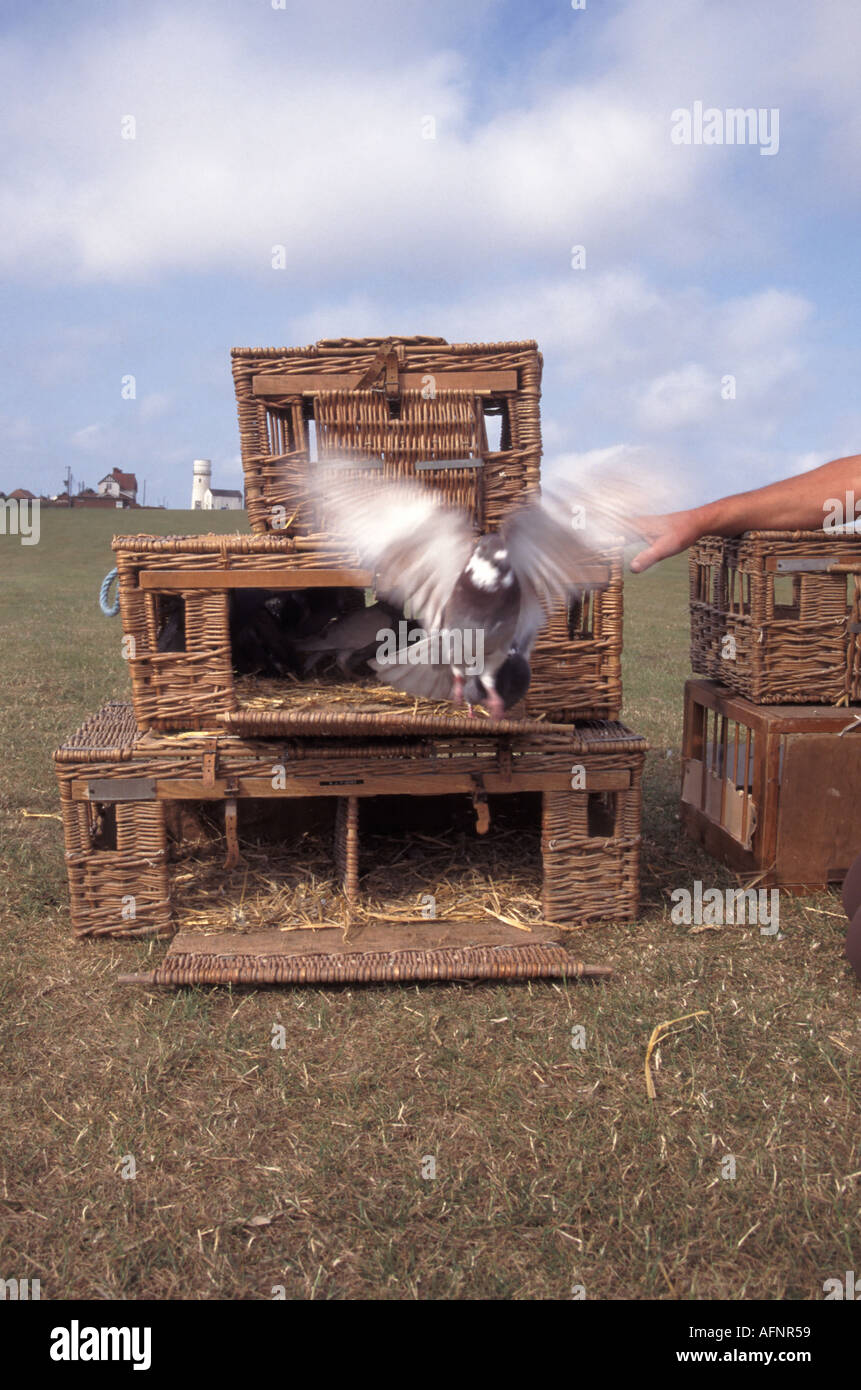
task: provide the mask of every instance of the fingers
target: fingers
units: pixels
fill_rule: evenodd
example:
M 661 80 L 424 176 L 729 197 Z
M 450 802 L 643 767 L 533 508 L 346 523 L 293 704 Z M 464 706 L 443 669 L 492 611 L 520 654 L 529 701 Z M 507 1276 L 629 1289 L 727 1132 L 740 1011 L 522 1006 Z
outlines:
M 630 561 L 629 568 L 633 573 L 641 573 L 666 556 L 662 552 L 660 547 L 657 543 L 640 552 Z
M 687 547 L 689 541 L 671 533 L 663 532 L 653 540 L 651 545 L 638 553 L 632 560 L 629 567 L 632 572 L 637 573 L 642 572 L 661 560 L 679 553 Z

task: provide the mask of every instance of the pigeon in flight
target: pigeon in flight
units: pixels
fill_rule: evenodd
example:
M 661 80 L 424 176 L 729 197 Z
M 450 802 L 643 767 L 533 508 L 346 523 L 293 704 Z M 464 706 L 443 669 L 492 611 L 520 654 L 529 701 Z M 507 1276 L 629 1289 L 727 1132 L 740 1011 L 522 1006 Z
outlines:
M 565 599 L 594 579 L 594 559 L 612 533 L 582 522 L 581 509 L 561 495 L 545 495 L 511 512 L 498 530 L 477 538 L 467 513 L 414 483 L 362 483 L 342 481 L 319 487 L 325 527 L 376 576 L 376 593 L 407 611 L 421 631 L 412 630 L 406 645 L 380 647 L 372 664 L 381 680 L 415 695 L 485 703 L 494 720 L 526 693 L 530 651 L 545 620 L 545 606 Z

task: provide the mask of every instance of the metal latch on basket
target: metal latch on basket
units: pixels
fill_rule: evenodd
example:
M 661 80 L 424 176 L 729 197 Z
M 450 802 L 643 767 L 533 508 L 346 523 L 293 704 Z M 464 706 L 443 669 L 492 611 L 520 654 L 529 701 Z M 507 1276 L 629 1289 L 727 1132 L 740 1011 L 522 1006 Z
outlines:
M 87 783 L 87 796 L 89 800 L 103 803 L 145 801 L 156 800 L 156 783 L 154 778 L 144 777 L 135 778 L 113 778 L 95 779 Z
M 238 818 L 237 801 L 235 797 L 229 797 L 225 802 L 225 835 L 227 847 L 224 864 L 225 870 L 232 870 L 245 861 L 239 849 L 238 832 Z
M 832 556 L 818 557 L 778 557 L 776 561 L 776 571 L 781 573 L 810 572 L 821 572 L 831 570 L 837 563 Z
M 483 779 L 479 776 L 473 776 L 471 780 L 473 784 L 472 802 L 476 815 L 476 832 L 480 835 L 486 834 L 490 826 L 490 818 L 487 792 L 483 784 Z
M 360 373 L 352 385 L 352 389 L 384 389 L 386 398 L 391 401 L 399 399 L 399 362 L 398 351 L 393 345 L 393 340 L 389 339 L 383 343 L 366 369 Z M 376 386 L 378 378 L 385 372 L 384 387 Z

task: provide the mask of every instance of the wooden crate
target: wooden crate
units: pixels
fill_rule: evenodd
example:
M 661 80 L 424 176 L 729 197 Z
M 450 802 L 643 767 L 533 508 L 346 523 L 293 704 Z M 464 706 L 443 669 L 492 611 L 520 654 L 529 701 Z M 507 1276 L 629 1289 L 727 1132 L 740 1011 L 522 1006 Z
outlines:
M 344 943 L 341 928 L 263 933 L 265 940 L 228 932 L 217 941 L 182 931 L 154 978 L 168 984 L 231 978 L 237 981 L 484 977 L 577 972 L 563 943 L 565 927 L 635 919 L 638 908 L 641 773 L 646 744 L 620 724 L 595 722 L 567 731 L 565 738 L 531 733 L 474 740 L 434 738 L 272 742 L 229 735 L 144 735 L 136 729 L 131 706 L 113 702 L 84 725 L 55 755 L 64 824 L 73 928 L 81 936 L 171 935 L 176 929 L 168 831 L 178 804 L 214 803 L 223 809 L 225 868 L 240 862 L 243 807 L 279 799 L 337 799 L 333 853 L 347 907 L 361 900 L 361 811 L 368 798 L 445 796 L 471 800 L 480 830 L 485 823 L 488 796 L 540 793 L 543 923 L 529 934 L 500 922 L 426 922 L 420 926 L 362 927 Z
M 770 706 L 756 704 L 712 681 L 690 680 L 686 683 L 682 773 L 681 820 L 686 833 L 716 858 L 738 872 L 754 876 L 758 887 L 779 887 L 799 891 L 814 891 L 841 880 L 861 848 L 861 828 L 856 817 L 861 791 L 861 726 L 849 710 L 810 705 Z
M 283 591 L 322 587 L 363 589 L 373 585 L 374 575 L 348 566 L 351 557 L 315 548 L 307 538 L 267 535 L 181 537 L 122 536 L 114 539 L 125 655 L 131 674 L 133 704 L 140 729 L 201 729 L 220 721 L 236 731 L 266 735 L 308 731 L 308 719 L 319 732 L 379 729 L 409 734 L 419 731 L 457 732 L 464 715 L 448 705 L 433 718 L 413 713 L 413 701 L 407 696 L 388 713 L 358 718 L 333 699 L 327 706 L 324 686 L 313 711 L 249 708 L 235 679 L 229 620 L 229 592 L 242 588 Z M 533 653 L 533 684 L 518 717 L 566 724 L 579 719 L 617 719 L 621 705 L 622 565 L 620 551 L 612 550 L 596 558 L 594 583 L 580 599 L 552 613 Z M 168 602 L 182 604 L 185 650 L 160 653 L 157 641 Z
M 706 537 L 690 549 L 691 662 L 694 670 L 757 702 L 765 704 L 843 703 L 861 700 L 861 658 L 859 654 L 861 583 L 861 539 L 858 535 L 820 532 L 749 532 L 739 538 Z
M 252 531 L 307 536 L 318 532 L 321 524 L 309 497 L 310 471 L 332 459 L 356 461 L 352 476 L 367 474 L 378 479 L 415 478 L 468 510 L 479 530 L 494 530 L 509 509 L 538 488 L 541 452 L 539 404 L 542 360 L 535 343 L 453 344 L 431 336 L 327 340 L 300 348 L 234 348 L 232 354 L 248 515 Z

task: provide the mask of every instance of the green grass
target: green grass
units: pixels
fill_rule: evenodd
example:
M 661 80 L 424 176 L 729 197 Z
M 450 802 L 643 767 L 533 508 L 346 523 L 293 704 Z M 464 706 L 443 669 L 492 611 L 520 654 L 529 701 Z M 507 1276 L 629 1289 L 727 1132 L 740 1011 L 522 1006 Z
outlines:
M 70 933 L 60 825 L 21 812 L 57 812 L 52 749 L 105 699 L 128 694 L 117 621 L 103 618 L 96 602 L 118 516 L 98 512 L 45 512 L 38 547 L 0 536 L 0 734 L 3 762 L 0 802 L 2 1126 L 0 1130 L 0 1275 L 41 1278 L 43 1297 L 269 1298 L 277 1285 L 291 1298 L 564 1298 L 580 1283 L 590 1298 L 820 1299 L 825 1279 L 859 1267 L 858 990 L 841 955 L 844 925 L 836 895 L 781 900 L 781 941 L 740 926 L 696 933 L 668 921 L 668 893 L 697 879 L 718 887 L 735 881 L 679 834 L 677 812 L 683 681 L 687 673 L 686 567 L 681 559 L 626 583 L 625 718 L 654 745 L 647 762 L 642 917 L 636 925 L 595 928 L 582 938 L 582 955 L 616 969 L 611 985 L 437 986 L 151 993 L 115 984 L 116 976 L 163 954 L 164 944 L 76 943 Z M 704 1009 L 663 1044 L 655 1060 L 656 1102 L 645 1097 L 643 1055 L 655 1024 Z M 132 523 L 163 532 L 193 530 L 194 514 L 147 512 Z M 269 1046 L 275 1021 L 287 1027 L 286 1051 Z M 225 531 L 246 523 L 234 514 L 206 519 Z M 574 1023 L 586 1027 L 586 1049 L 570 1046 Z M 423 1156 L 436 1157 L 437 1178 L 421 1178 Z M 736 1157 L 735 1180 L 720 1177 L 726 1155 Z M 120 1176 L 128 1153 L 138 1165 L 133 1181 Z

